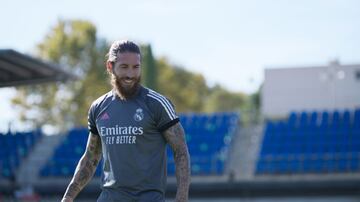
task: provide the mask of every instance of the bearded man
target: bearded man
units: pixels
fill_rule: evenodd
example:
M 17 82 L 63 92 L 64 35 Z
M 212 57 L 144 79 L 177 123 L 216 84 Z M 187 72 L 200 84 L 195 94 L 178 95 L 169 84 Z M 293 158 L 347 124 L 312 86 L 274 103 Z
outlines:
M 102 192 L 96 201 L 101 202 L 121 201 L 160 202 L 165 201 L 166 176 L 166 145 L 169 144 L 173 152 L 175 161 L 177 185 L 176 201 L 188 201 L 188 194 L 190 182 L 190 159 L 182 126 L 170 100 L 158 93 L 141 85 L 141 54 L 138 45 L 131 41 L 115 41 L 110 48 L 106 65 L 107 70 L 110 75 L 113 89 L 93 102 L 89 110 L 88 119 L 89 136 L 86 149 L 78 164 L 73 177 L 67 188 L 62 200 L 64 202 L 72 202 L 78 194 L 91 179 L 101 158 L 103 158 L 101 185 Z

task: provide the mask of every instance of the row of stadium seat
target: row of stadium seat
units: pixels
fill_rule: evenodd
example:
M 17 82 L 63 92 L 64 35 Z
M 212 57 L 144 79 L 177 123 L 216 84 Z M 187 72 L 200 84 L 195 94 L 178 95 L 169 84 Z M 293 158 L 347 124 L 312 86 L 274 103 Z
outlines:
M 48 161 L 44 167 L 40 171 L 40 175 L 44 177 L 52 176 L 55 177 L 61 177 L 68 176 L 66 177 L 72 176 L 78 162 L 85 150 L 86 144 L 87 142 L 88 132 L 87 128 L 74 128 L 68 132 L 67 136 L 59 146 L 55 148 L 53 156 Z M 95 174 L 96 176 L 100 176 L 101 165 L 99 165 Z
M 193 113 L 181 114 L 179 118 L 181 122 L 184 127 L 188 127 L 190 124 L 192 128 L 204 128 L 205 125 L 212 125 L 220 127 L 232 124 L 236 121 L 238 114 L 234 112 L 219 112 L 217 113 L 208 114 L 206 113 Z
M 40 174 L 41 176 L 46 177 L 50 176 L 57 177 L 72 176 L 76 167 L 80 157 L 78 158 L 55 158 L 47 162 L 47 164 L 41 169 Z M 97 168 L 95 172 L 95 176 L 100 176 L 101 174 L 101 169 L 102 161 Z
M 192 114 L 184 114 L 180 115 L 180 120 L 186 132 L 186 138 L 191 158 L 191 165 L 192 173 L 199 175 L 221 174 L 224 170 L 226 158 L 225 152 L 226 152 L 232 136 L 236 130 L 239 118 L 238 114 L 234 113 L 195 114 L 191 113 Z M 88 134 L 88 130 L 85 128 L 80 128 L 76 129 L 72 129 L 59 147 L 55 149 L 53 156 L 41 170 L 40 175 L 45 177 L 50 176 L 71 176 L 85 148 Z M 172 176 L 175 172 L 175 166 L 171 150 L 168 146 L 167 150 L 168 160 L 168 174 Z M 99 165 L 95 175 L 99 176 L 101 174 Z
M 304 111 L 299 113 L 293 112 L 291 112 L 287 121 L 289 125 L 293 127 L 297 126 L 301 126 L 304 127 L 317 125 L 326 126 L 330 126 L 333 128 L 348 127 L 351 125 L 355 126 L 356 128 L 360 128 L 360 109 L 356 109 L 352 114 L 349 110 L 340 111 L 336 110 L 332 112 L 326 111 L 319 112 L 317 111 L 308 112 Z
M 330 112 L 326 111 L 322 112 L 304 112 L 298 113 L 292 112 L 286 121 L 267 121 L 256 170 L 257 174 L 289 173 L 334 172 L 360 172 L 360 162 L 359 158 L 360 152 L 360 109 L 353 111 L 346 110 L 342 112 L 338 111 Z
M 304 130 L 300 128 L 295 128 L 291 129 L 289 125 L 288 128 L 282 126 L 278 127 L 275 125 L 284 125 L 283 122 L 273 123 L 269 122 L 266 129 L 262 145 L 261 156 L 266 155 L 272 155 L 286 153 L 316 153 L 339 152 L 360 152 L 360 131 L 351 131 L 347 130 L 333 131 L 321 130 L 318 126 L 314 127 L 312 131 Z
M 22 132 L 12 133 L 0 134 L 0 177 L 9 178 L 7 179 L 13 178 L 17 168 L 19 167 L 23 158 L 27 156 L 37 141 L 41 138 L 42 134 L 40 130 L 29 132 Z
M 282 174 L 315 173 L 323 173 L 346 172 L 359 172 L 360 166 L 359 162 L 360 158 L 359 153 L 354 153 L 354 155 L 347 155 L 341 154 L 335 155 L 332 153 L 328 153 L 325 155 L 292 155 L 276 156 L 276 158 L 272 158 L 260 157 L 259 161 L 257 165 L 257 173 L 268 174 Z
M 231 139 L 236 131 L 238 126 L 239 118 L 239 114 L 232 112 L 227 113 L 223 111 L 222 113 L 206 114 L 196 114 L 192 113 L 188 114 L 182 114 L 180 117 L 181 122 L 184 127 L 186 134 L 186 139 L 190 155 L 191 155 L 191 170 L 193 175 L 207 175 L 222 174 L 224 171 L 227 153 Z M 175 166 L 172 153 L 168 146 L 168 175 L 175 175 Z

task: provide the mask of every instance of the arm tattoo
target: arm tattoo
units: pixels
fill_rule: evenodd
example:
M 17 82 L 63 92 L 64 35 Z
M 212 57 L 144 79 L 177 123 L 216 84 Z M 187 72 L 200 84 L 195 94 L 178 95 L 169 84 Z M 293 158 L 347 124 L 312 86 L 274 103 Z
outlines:
M 190 183 L 190 159 L 187 146 L 186 144 L 184 131 L 180 123 L 177 124 L 171 127 L 164 132 L 164 136 L 167 142 L 173 150 L 174 155 L 174 159 L 176 167 L 177 190 L 176 197 L 176 202 L 181 202 L 188 201 L 188 195 Z
M 101 158 L 102 149 L 101 146 L 101 141 L 100 136 L 90 133 L 89 136 L 85 152 L 81 158 L 77 166 L 73 177 L 65 193 L 63 198 L 65 199 L 69 198 L 70 199 L 74 199 L 90 180 L 94 174 L 97 166 Z

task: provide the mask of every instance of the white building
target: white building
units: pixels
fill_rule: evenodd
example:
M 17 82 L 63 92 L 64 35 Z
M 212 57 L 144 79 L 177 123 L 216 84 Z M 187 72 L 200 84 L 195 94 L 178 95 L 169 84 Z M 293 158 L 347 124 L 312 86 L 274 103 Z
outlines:
M 277 118 L 285 117 L 290 111 L 300 111 L 304 110 L 309 111 L 316 110 L 318 111 L 340 109 L 338 110 L 360 108 L 360 64 L 356 65 L 340 65 L 336 60 L 327 66 L 302 67 L 286 68 L 273 68 L 265 69 L 265 74 L 264 85 L 262 91 L 262 112 L 267 117 Z

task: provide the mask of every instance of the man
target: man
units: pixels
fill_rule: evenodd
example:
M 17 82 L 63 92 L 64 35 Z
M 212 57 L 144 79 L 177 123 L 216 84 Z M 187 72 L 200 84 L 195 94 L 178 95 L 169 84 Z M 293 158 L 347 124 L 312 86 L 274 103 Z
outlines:
M 131 41 L 115 41 L 109 51 L 106 67 L 111 77 L 113 90 L 100 97 L 91 105 L 88 116 L 89 136 L 85 152 L 78 164 L 73 177 L 63 197 L 64 202 L 73 201 L 78 194 L 91 179 L 102 156 L 103 159 L 102 184 L 102 191 L 97 202 L 126 201 L 156 202 L 165 201 L 166 173 L 166 143 L 168 143 L 173 151 L 176 168 L 177 189 L 176 201 L 187 201 L 190 181 L 190 170 L 189 155 L 182 127 L 171 103 L 168 99 L 154 91 L 140 85 L 141 71 L 141 55 L 139 47 Z

